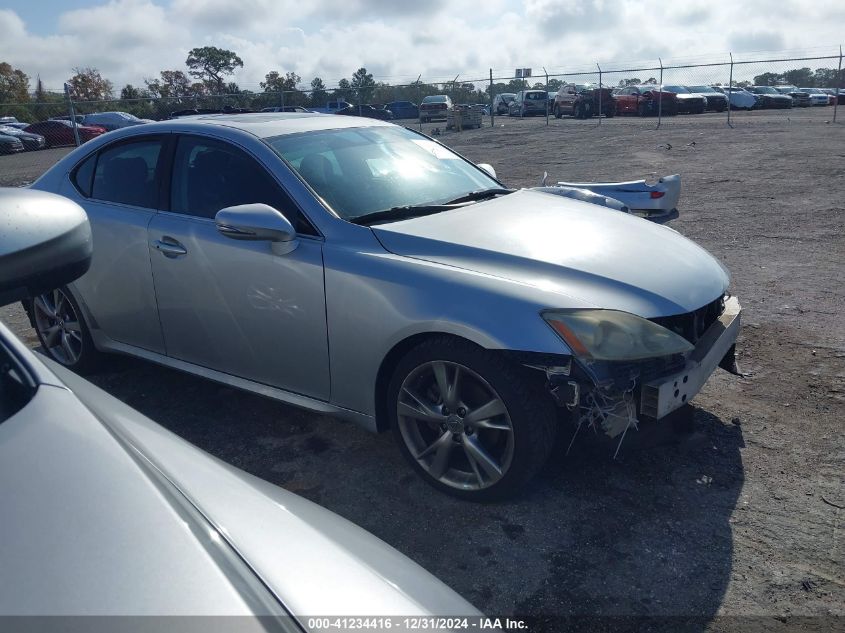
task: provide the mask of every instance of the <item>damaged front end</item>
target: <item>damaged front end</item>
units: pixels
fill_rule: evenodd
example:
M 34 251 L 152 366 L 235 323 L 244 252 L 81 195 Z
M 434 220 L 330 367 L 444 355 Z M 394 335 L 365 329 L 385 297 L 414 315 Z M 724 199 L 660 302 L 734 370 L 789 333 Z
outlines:
M 582 427 L 619 439 L 614 458 L 618 453 L 627 432 L 644 420 L 660 420 L 690 401 L 700 390 L 718 366 L 739 376 L 735 358 L 735 344 L 739 331 L 741 307 L 736 298 L 726 296 L 686 314 L 648 320 L 623 313 L 596 310 L 552 312 L 544 317 L 572 350 L 573 355 L 558 359 L 553 363 L 523 362 L 528 366 L 545 372 L 548 390 L 558 406 L 568 410 L 575 424 L 570 448 Z

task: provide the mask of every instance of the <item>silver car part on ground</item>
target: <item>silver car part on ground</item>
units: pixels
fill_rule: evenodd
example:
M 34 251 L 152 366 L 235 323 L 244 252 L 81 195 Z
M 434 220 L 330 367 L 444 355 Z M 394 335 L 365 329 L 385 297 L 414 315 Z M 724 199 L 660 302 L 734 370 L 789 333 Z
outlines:
M 652 219 L 658 219 L 677 211 L 681 190 L 680 174 L 657 178 L 654 182 L 643 180 L 620 182 L 590 183 L 558 182 L 556 186 L 583 189 L 617 200 L 630 209 L 631 213 Z

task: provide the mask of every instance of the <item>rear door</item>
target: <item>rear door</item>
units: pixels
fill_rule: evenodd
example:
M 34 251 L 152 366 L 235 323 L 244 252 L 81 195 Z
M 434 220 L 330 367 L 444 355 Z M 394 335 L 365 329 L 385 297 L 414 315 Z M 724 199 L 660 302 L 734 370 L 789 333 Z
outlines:
M 325 400 L 329 398 L 329 368 L 321 238 L 268 170 L 243 148 L 225 140 L 196 135 L 182 135 L 175 141 L 167 211 L 159 212 L 149 226 L 149 251 L 167 356 L 293 392 Z M 219 234 L 213 217 L 222 208 L 249 203 L 266 203 L 283 213 L 298 230 L 298 245 L 291 253 L 275 255 L 269 242 L 238 241 Z
M 82 198 L 74 198 L 85 210 L 91 222 L 95 247 L 91 269 L 72 285 L 90 310 L 94 326 L 113 340 L 159 353 L 164 353 L 162 333 L 159 325 L 147 241 L 147 227 L 161 205 L 160 182 L 164 168 L 165 150 L 170 134 L 132 138 L 109 145 L 85 159 L 71 173 L 71 182 Z

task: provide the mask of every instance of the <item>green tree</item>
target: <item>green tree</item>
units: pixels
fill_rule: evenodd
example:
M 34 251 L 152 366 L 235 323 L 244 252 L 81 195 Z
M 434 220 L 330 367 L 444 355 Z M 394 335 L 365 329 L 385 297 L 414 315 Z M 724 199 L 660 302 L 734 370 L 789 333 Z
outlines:
M 784 80 L 781 74 L 770 72 L 765 72 L 753 78 L 754 85 L 762 85 L 767 86 L 776 85 Z
M 243 67 L 243 61 L 235 52 L 211 46 L 191 49 L 185 62 L 189 69 L 189 75 L 201 80 L 210 90 L 218 93 L 222 92 L 224 85 L 224 77 L 233 74 L 236 68 Z
M 23 103 L 29 101 L 29 77 L 19 69 L 15 69 L 9 64 L 5 62 L 0 62 L 0 103 Z
M 620 87 L 625 87 L 635 85 L 639 85 L 643 83 L 640 78 L 629 78 L 627 79 L 622 79 L 618 82 Z
M 373 78 L 372 74 L 367 72 L 366 68 L 362 67 L 353 73 L 350 85 L 354 90 L 357 98 L 360 103 L 366 103 L 370 101 L 372 97 L 376 83 Z
M 297 89 L 297 85 L 301 82 L 301 77 L 294 72 L 288 72 L 283 75 L 274 70 L 265 75 L 265 81 L 259 83 L 261 87 L 265 92 L 271 92 L 292 91 Z
M 337 88 L 333 92 L 331 97 L 335 100 L 341 100 L 348 101 L 352 99 L 353 91 L 352 87 L 348 79 L 344 78 L 339 80 Z
M 144 79 L 148 93 L 153 97 L 158 98 L 180 98 L 190 96 L 196 93 L 191 84 L 190 80 L 184 72 L 179 70 L 164 70 L 160 72 L 160 79 Z
M 805 67 L 803 68 L 790 70 L 783 73 L 783 78 L 786 83 L 800 87 L 809 87 L 813 85 L 813 74 L 810 68 Z
M 120 96 L 120 100 L 134 100 L 141 99 L 143 96 L 142 91 L 131 84 L 127 84 L 121 89 Z
M 323 80 L 319 77 L 315 77 L 310 83 L 311 89 L 310 102 L 313 107 L 324 107 L 328 99 L 328 94 Z
M 87 67 L 83 68 L 73 68 L 74 74 L 67 82 L 71 94 L 76 100 L 83 101 L 93 101 L 104 100 L 113 98 L 113 85 L 111 81 L 102 77 L 102 76 L 96 68 Z

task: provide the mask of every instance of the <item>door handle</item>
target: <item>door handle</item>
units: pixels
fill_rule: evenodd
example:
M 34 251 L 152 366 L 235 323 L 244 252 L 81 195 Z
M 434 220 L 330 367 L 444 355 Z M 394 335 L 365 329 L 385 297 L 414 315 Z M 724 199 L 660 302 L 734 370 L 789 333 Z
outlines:
M 161 240 L 156 240 L 151 243 L 153 247 L 164 255 L 173 258 L 187 254 L 187 249 L 180 243 L 174 239 L 164 235 Z

